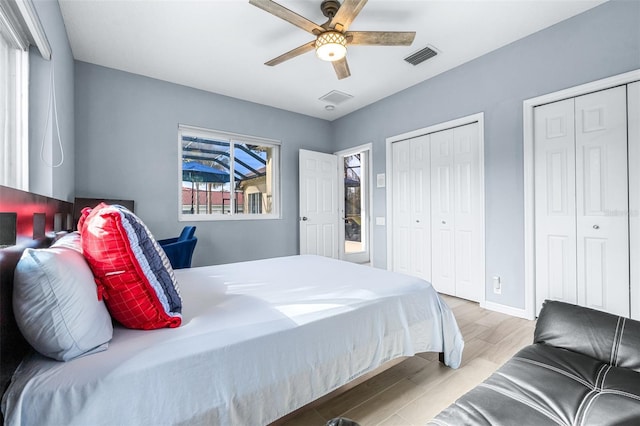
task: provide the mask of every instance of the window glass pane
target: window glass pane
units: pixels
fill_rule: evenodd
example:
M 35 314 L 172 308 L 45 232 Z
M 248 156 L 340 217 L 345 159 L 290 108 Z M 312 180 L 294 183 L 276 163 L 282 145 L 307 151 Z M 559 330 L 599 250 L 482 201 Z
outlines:
M 279 204 L 277 191 L 279 187 L 278 165 L 279 157 L 279 143 L 252 137 L 242 137 L 233 134 L 179 125 L 180 153 L 180 192 L 180 220 L 204 220 L 249 219 L 258 217 L 272 219 L 279 219 Z
M 27 118 L 27 84 L 28 78 L 27 53 L 13 47 L 0 35 L 0 184 L 24 190 L 28 190 L 28 167 Z
M 344 157 L 344 179 L 345 209 L 345 253 L 361 252 L 363 249 L 361 229 L 363 223 L 362 212 L 362 185 L 361 176 L 362 172 L 361 161 L 361 154 L 356 154 Z
M 273 146 L 234 142 L 234 174 L 238 211 L 248 214 L 272 214 L 273 182 L 273 166 L 274 150 Z
M 231 149 L 229 141 L 210 139 L 182 134 L 182 214 L 229 214 L 232 208 L 230 188 L 231 182 L 229 171 Z

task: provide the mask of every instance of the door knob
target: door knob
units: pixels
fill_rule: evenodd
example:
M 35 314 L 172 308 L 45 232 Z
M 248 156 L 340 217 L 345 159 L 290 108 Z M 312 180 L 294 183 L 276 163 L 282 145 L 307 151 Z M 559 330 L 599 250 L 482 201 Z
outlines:
M 444 226 L 446 223 L 446 221 L 443 220 L 442 223 Z
M 300 218 L 302 221 L 306 221 L 309 219 L 305 216 L 304 216 Z
M 597 229 L 595 230 L 599 229 L 599 225 L 595 224 L 594 226 L 593 224 L 593 229 Z
M 420 220 L 416 220 L 416 223 L 420 223 Z

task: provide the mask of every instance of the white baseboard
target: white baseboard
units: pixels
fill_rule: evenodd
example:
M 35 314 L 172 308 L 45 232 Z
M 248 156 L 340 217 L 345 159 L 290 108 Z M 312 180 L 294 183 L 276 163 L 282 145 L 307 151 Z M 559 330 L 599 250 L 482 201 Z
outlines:
M 523 309 L 515 308 L 497 303 L 488 301 L 483 301 L 485 302 L 480 304 L 481 307 L 488 310 L 494 311 L 512 316 L 532 320 L 534 319 L 527 310 Z

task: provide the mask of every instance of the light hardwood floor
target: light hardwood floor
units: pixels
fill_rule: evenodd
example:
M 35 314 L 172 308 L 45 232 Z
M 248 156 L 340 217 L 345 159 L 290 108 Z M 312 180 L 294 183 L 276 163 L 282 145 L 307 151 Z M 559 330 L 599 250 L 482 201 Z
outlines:
M 304 409 L 281 424 L 288 426 L 324 426 L 329 419 L 341 416 L 351 419 L 362 425 L 400 426 L 423 425 L 460 396 L 481 382 L 520 349 L 532 342 L 535 322 L 513 317 L 483 309 L 476 303 L 447 296 L 442 297 L 452 309 L 465 340 L 462 364 L 459 369 L 453 370 L 439 363 L 437 354 L 420 354 L 410 358 L 336 397 L 311 408 Z

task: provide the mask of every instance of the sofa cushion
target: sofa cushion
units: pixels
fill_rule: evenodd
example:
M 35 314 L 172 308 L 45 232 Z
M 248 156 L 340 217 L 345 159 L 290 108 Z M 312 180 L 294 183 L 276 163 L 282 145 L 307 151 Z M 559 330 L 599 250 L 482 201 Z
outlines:
M 521 426 L 550 424 L 573 425 L 640 425 L 640 372 L 638 368 L 640 353 L 640 322 L 583 307 L 555 301 L 545 301 L 537 322 L 534 337 L 535 343 L 522 349 L 486 380 L 464 395 L 438 415 L 430 424 L 441 425 L 517 425 Z
M 640 373 L 606 364 L 587 356 L 564 349 L 540 344 L 534 344 L 523 349 L 487 379 L 438 415 L 430 424 L 443 425 L 510 425 L 583 424 L 587 425 L 622 424 L 638 424 L 640 417 Z
M 640 372 L 640 322 L 599 311 L 557 301 L 546 300 L 544 303 L 537 322 L 534 337 L 534 342 L 560 347 L 584 354 L 600 361 Z

